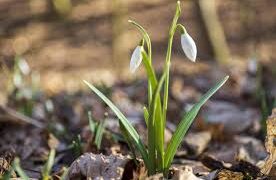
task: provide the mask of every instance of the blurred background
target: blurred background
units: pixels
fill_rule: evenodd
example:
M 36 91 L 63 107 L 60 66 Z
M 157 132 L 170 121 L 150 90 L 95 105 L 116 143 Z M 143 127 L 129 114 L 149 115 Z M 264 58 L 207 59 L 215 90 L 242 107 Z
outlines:
M 168 31 L 175 9 L 175 0 L 169 0 L 70 0 L 1 0 L 0 5 L 0 65 L 11 68 L 16 57 L 24 58 L 34 73 L 39 74 L 42 88 L 54 93 L 63 90 L 76 91 L 82 87 L 82 79 L 105 84 L 109 86 L 121 79 L 127 80 L 139 77 L 144 74 L 142 69 L 134 76 L 129 73 L 128 66 L 131 52 L 140 41 L 141 35 L 126 20 L 133 19 L 144 26 L 152 38 L 154 63 L 160 64 L 164 61 L 167 43 Z M 181 49 L 178 33 L 173 47 L 173 67 L 184 72 L 191 71 L 191 68 L 197 69 L 201 67 L 207 62 L 212 62 L 236 71 L 243 71 L 249 60 L 254 59 L 264 64 L 275 62 L 276 38 L 275 39 L 276 25 L 275 21 L 276 15 L 274 8 L 276 4 L 276 0 L 226 0 L 222 1 L 216 0 L 186 0 L 182 2 L 182 14 L 180 19 L 197 43 L 199 56 L 196 65 L 188 62 Z M 3 84 L 7 77 L 1 72 L 1 92 L 7 89 Z

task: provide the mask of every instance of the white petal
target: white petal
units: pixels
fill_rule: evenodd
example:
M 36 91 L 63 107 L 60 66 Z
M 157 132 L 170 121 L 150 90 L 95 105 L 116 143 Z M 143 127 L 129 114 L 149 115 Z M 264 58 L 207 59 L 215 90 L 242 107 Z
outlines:
M 181 35 L 181 42 L 182 48 L 185 54 L 191 61 L 195 62 L 197 54 L 197 48 L 195 43 L 191 36 L 187 33 L 185 33 Z
M 130 66 L 130 70 L 133 74 L 134 73 L 141 63 L 142 61 L 142 53 L 143 47 L 141 46 L 137 46 L 133 52 L 132 57 L 131 55 Z
M 24 75 L 26 75 L 30 73 L 30 68 L 28 64 L 25 59 L 20 59 L 18 62 L 18 64 L 19 68 Z

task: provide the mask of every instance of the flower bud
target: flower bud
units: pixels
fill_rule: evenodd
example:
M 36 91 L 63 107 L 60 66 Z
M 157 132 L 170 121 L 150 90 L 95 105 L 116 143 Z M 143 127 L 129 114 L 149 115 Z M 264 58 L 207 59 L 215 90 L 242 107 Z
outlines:
M 182 48 L 185 54 L 191 61 L 195 62 L 197 54 L 197 48 L 195 43 L 191 36 L 186 32 L 181 35 L 181 42 Z
M 133 52 L 131 57 L 130 64 L 130 70 L 133 74 L 134 73 L 141 63 L 142 61 L 142 56 L 143 46 L 137 46 Z

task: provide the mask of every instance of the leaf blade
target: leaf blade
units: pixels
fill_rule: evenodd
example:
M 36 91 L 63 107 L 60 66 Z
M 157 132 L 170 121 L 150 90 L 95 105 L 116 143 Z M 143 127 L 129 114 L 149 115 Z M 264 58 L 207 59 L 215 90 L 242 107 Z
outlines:
M 116 115 L 119 119 L 122 124 L 127 130 L 128 131 L 130 136 L 138 149 L 147 167 L 150 168 L 150 164 L 148 160 L 148 155 L 145 147 L 140 138 L 138 134 L 134 128 L 127 119 L 117 107 L 103 94 L 94 86 L 88 82 L 84 80 L 83 82 L 96 94 L 107 104 Z
M 199 111 L 202 106 L 218 89 L 226 82 L 229 77 L 230 76 L 226 76 L 225 78 L 218 83 L 212 88 L 203 95 L 198 103 L 194 105 L 192 109 L 187 113 L 185 115 L 182 119 L 173 135 L 169 144 L 166 151 L 165 156 L 165 168 L 168 169 L 171 163 L 176 152 L 178 147 L 182 141 L 183 138 Z

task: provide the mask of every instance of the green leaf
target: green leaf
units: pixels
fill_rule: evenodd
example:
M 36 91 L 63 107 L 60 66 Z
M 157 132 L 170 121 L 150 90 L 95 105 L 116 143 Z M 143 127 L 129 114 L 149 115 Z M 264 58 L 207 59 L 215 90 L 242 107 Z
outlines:
M 54 165 L 55 153 L 55 149 L 51 149 L 50 152 L 48 159 L 42 170 L 42 179 L 45 180 L 49 180 L 50 178 L 50 174 L 52 169 L 53 163 Z
M 20 165 L 20 161 L 18 157 L 16 157 L 13 162 L 13 167 L 20 177 L 24 180 L 29 180 L 29 178 L 23 170 Z
M 95 143 L 97 147 L 97 149 L 100 149 L 103 135 L 104 131 L 104 121 L 101 121 L 97 127 L 95 139 Z
M 66 179 L 68 172 L 69 169 L 67 167 L 63 167 L 62 170 L 63 172 L 60 178 L 60 180 L 66 180 Z
M 81 155 L 83 151 L 81 140 L 81 137 L 79 133 L 78 136 L 73 139 L 75 140 L 73 140 L 71 145 L 70 145 L 74 153 L 75 157 L 77 157 Z
M 143 108 L 143 112 L 146 125 L 148 126 L 149 113 L 146 107 L 144 106 Z
M 152 100 L 152 96 L 153 96 L 152 92 L 156 87 L 158 82 L 157 81 L 157 80 L 154 69 L 153 68 L 151 63 L 150 62 L 150 58 L 145 51 L 142 51 L 142 61 L 146 70 L 148 78 L 148 106 L 150 106 Z
M 199 111 L 202 106 L 218 89 L 226 82 L 229 77 L 230 76 L 226 76 L 223 80 L 218 83 L 206 93 L 203 95 L 198 103 L 194 105 L 192 109 L 187 113 L 185 115 L 182 119 L 173 135 L 169 144 L 166 151 L 165 156 L 165 167 L 167 170 L 170 166 L 177 149 L 182 141 L 183 138 Z
M 124 127 L 120 121 L 119 120 L 119 124 L 121 132 L 123 135 L 124 139 L 127 143 L 132 153 L 133 157 L 133 158 L 136 162 L 137 155 L 136 157 L 136 152 L 134 146 L 133 146 L 134 144 L 131 138 L 130 137 L 128 132 Z
M 97 124 L 93 121 L 91 111 L 88 111 L 88 114 L 89 126 L 91 133 L 95 133 L 96 125 Z
M 165 71 L 167 75 L 166 76 L 164 88 L 163 99 L 163 110 L 162 108 L 163 114 L 163 124 L 166 124 L 167 114 L 168 99 L 169 93 L 169 81 L 170 73 L 171 55 L 172 47 L 174 35 L 177 27 L 177 22 L 181 13 L 180 2 L 181 1 L 177 1 L 176 9 L 175 14 L 172 21 L 169 32 L 169 36 L 167 48 L 165 63 L 164 70 Z
M 139 151 L 148 169 L 151 169 L 151 166 L 148 160 L 148 155 L 145 147 L 140 138 L 138 134 L 134 128 L 127 119 L 115 105 L 103 94 L 94 86 L 86 81 L 83 82 L 96 94 L 109 106 L 116 115 L 124 127 L 128 132 L 130 136 L 135 144 L 135 145 Z
M 150 106 L 149 121 L 148 132 L 148 136 L 149 144 L 148 142 L 149 152 L 149 158 L 154 158 L 151 161 L 155 162 L 155 152 L 157 152 L 157 165 L 158 169 L 162 169 L 163 168 L 163 164 L 164 140 L 163 141 L 164 133 L 164 127 L 162 119 L 162 113 L 161 109 L 162 109 L 161 105 L 160 96 L 160 92 L 164 82 L 166 75 L 165 71 L 162 75 L 156 88 L 153 95 L 153 100 Z

